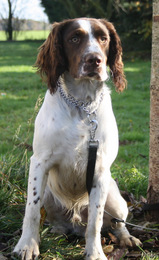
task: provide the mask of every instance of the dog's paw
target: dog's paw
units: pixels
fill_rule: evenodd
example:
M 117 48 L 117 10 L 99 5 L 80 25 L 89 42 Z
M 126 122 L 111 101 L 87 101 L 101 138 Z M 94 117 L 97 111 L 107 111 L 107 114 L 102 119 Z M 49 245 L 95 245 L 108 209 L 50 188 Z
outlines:
M 20 256 L 22 260 L 32 260 L 37 258 L 39 254 L 39 247 L 38 243 L 34 238 L 30 238 L 28 239 L 24 237 L 24 238 L 22 237 L 19 241 L 14 250 L 13 253 L 18 255 Z
M 133 236 L 131 236 L 129 232 L 123 223 L 119 223 L 118 226 L 118 228 L 113 230 L 113 234 L 116 236 L 119 241 L 120 246 L 123 247 L 132 247 L 141 246 L 142 244 L 140 240 Z
M 130 236 L 122 236 L 122 238 L 120 240 L 120 246 L 123 247 L 130 247 L 141 246 L 142 244 L 140 240 L 133 236 L 129 235 Z

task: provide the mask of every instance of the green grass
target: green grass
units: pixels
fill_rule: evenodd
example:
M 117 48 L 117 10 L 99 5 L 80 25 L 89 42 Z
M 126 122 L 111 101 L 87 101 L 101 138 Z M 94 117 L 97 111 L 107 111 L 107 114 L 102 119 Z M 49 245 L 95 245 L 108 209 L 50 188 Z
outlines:
M 16 39 L 17 41 L 30 40 L 41 40 L 46 39 L 49 33 L 49 32 L 47 29 L 46 31 L 42 30 L 32 30 L 30 31 L 21 31 L 17 34 Z M 6 35 L 4 31 L 0 31 L 0 41 L 5 41 L 6 39 Z M 14 31 L 13 34 L 13 40 L 15 36 L 15 35 Z
M 39 42 L 1 42 L 0 45 L 0 134 L 0 231 L 0 247 L 2 242 L 4 243 L 2 248 L 6 255 L 8 254 L 10 260 L 10 253 L 19 237 L 17 230 L 21 227 L 26 197 L 27 182 L 29 163 L 29 159 L 32 153 L 27 148 L 32 144 L 34 120 L 42 102 L 46 89 L 40 78 L 35 72 L 32 66 L 35 62 Z M 128 89 L 121 94 L 116 93 L 112 87 L 112 98 L 114 111 L 117 121 L 119 130 L 120 142 L 121 143 L 118 156 L 111 169 L 113 177 L 118 179 L 120 189 L 132 192 L 138 199 L 140 195 L 146 196 L 148 180 L 148 164 L 149 142 L 149 95 L 150 73 L 150 61 L 133 60 L 129 62 L 125 62 L 125 70 L 128 82 Z M 82 259 L 82 254 L 83 246 L 77 241 L 69 242 L 69 237 L 61 236 L 62 237 L 50 235 L 48 226 L 42 232 L 41 255 L 43 259 Z
M 146 61 L 137 61 L 133 62 L 125 62 L 125 70 L 128 81 L 128 89 L 123 93 L 119 95 L 113 92 L 112 96 L 113 102 L 114 112 L 117 120 L 119 132 L 120 142 L 121 143 L 117 159 L 113 165 L 112 170 L 113 176 L 119 180 L 120 188 L 124 190 L 128 190 L 132 192 L 138 197 L 142 195 L 146 196 L 148 177 L 149 144 L 149 112 L 150 108 L 149 99 L 150 70 L 150 62 Z
M 0 54 L 0 61 L 1 65 L 0 70 L 1 77 L 0 88 L 0 121 L 1 141 L 0 139 L 1 144 L 0 151 L 1 156 L 6 154 L 7 151 L 11 151 L 13 147 L 13 137 L 16 131 L 21 125 L 21 130 L 22 136 L 20 133 L 19 138 L 25 139 L 24 138 L 23 134 L 28 132 L 28 121 L 32 116 L 34 111 L 34 107 L 37 99 L 40 94 L 43 95 L 46 89 L 32 67 L 35 62 L 38 47 L 40 43 L 9 43 L 5 42 L 5 44 L 1 43 Z M 29 141 L 31 144 L 32 135 Z

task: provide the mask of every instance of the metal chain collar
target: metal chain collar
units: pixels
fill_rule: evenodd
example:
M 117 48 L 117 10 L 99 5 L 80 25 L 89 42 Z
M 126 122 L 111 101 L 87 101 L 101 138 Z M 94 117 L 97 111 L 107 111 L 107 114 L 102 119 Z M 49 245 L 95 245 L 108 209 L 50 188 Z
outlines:
M 86 102 L 75 99 L 72 95 L 68 94 L 67 95 L 65 91 L 62 87 L 59 81 L 57 83 L 58 89 L 60 94 L 68 105 L 70 105 L 74 107 L 76 107 L 84 111 L 87 115 L 88 120 L 90 124 L 90 141 L 94 141 L 95 139 L 95 133 L 97 129 L 98 125 L 98 121 L 96 119 L 97 114 L 97 110 L 99 106 L 103 99 L 103 92 L 101 92 L 98 103 L 95 109 L 92 112 L 90 108 L 91 102 Z

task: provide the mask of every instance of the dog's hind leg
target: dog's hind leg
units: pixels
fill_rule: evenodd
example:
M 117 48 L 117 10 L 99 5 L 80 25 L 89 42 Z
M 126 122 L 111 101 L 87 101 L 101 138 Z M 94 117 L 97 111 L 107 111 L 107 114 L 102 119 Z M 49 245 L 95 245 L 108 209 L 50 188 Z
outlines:
M 51 232 L 54 233 L 63 234 L 72 233 L 73 231 L 73 226 L 71 222 L 70 221 L 71 216 L 71 212 L 66 209 L 52 193 L 47 185 L 46 187 L 43 200 L 43 205 L 46 211 L 46 219 L 49 223 L 53 225 L 52 228 Z
M 124 247 L 127 246 L 131 246 L 129 247 L 136 246 L 141 245 L 141 244 L 140 240 L 130 235 L 130 234 L 125 225 L 125 223 L 119 222 L 115 222 L 115 219 L 112 218 L 117 218 L 126 221 L 126 220 L 128 213 L 127 203 L 126 202 L 121 195 L 119 190 L 115 181 L 111 178 L 110 186 L 109 187 L 109 191 L 105 207 L 105 212 L 103 220 L 103 230 L 112 227 L 112 231 L 117 238 L 118 238 L 120 242 L 120 246 Z M 112 217 L 107 214 L 106 212 L 111 213 Z

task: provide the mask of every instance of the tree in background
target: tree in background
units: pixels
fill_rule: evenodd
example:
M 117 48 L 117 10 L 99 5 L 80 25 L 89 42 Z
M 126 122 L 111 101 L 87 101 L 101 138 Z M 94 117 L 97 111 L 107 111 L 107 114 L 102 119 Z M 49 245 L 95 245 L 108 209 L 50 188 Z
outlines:
M 108 1 L 102 0 L 47 0 L 41 0 L 41 3 L 45 10 L 45 12 L 48 16 L 50 23 L 56 22 L 69 18 L 82 17 L 87 16 L 85 17 L 105 18 L 109 20 L 114 23 L 122 39 L 124 50 L 135 50 L 139 48 L 143 50 L 143 48 L 147 49 L 151 49 L 151 38 L 152 16 L 152 0 L 106 0 Z
M 9 9 L 8 18 L 6 32 L 8 35 L 8 40 L 12 40 L 13 29 L 12 25 L 13 11 L 13 6 L 11 0 L 8 0 L 8 5 Z
M 149 184 L 147 194 L 147 199 L 149 204 L 153 207 L 151 212 L 150 210 L 150 214 L 153 220 L 155 220 L 153 219 L 159 220 L 159 0 L 154 0 L 153 7 L 153 21 L 152 54 L 151 75 L 150 98 L 151 103 L 150 112 L 150 144 L 149 167 Z
M 7 40 L 12 41 L 13 39 L 13 34 L 14 32 L 14 37 L 15 39 L 22 26 L 24 22 L 24 20 L 19 18 L 16 13 L 17 5 L 17 0 L 7 0 L 8 4 L 8 10 L 6 10 L 7 16 L 7 18 L 2 17 L 2 14 L 0 14 L 0 15 L 2 19 L 2 26 L 4 31 L 6 32 Z M 21 3 L 22 5 L 22 0 Z M 20 11 L 19 12 L 20 14 Z
M 134 0 L 128 0 L 123 2 L 123 11 L 120 15 L 116 20 L 117 24 L 117 28 L 122 36 L 122 39 L 124 43 L 124 49 L 128 50 L 129 52 L 133 47 L 133 51 L 134 50 L 138 48 L 142 50 L 145 48 L 146 49 L 151 49 L 151 45 L 152 37 L 151 39 L 152 29 L 152 1 L 150 0 L 142 0 L 138 1 Z
M 80 17 L 88 16 L 87 17 L 105 18 L 110 19 L 112 15 L 112 14 L 117 12 L 121 9 L 123 4 L 123 0 L 106 0 L 108 1 L 102 0 L 95 0 L 97 1 L 91 0 L 52 0 L 44 1 L 46 0 L 41 0 L 41 4 L 45 9 L 46 14 L 48 15 L 49 20 L 51 23 L 55 21 L 60 21 L 64 19 Z

